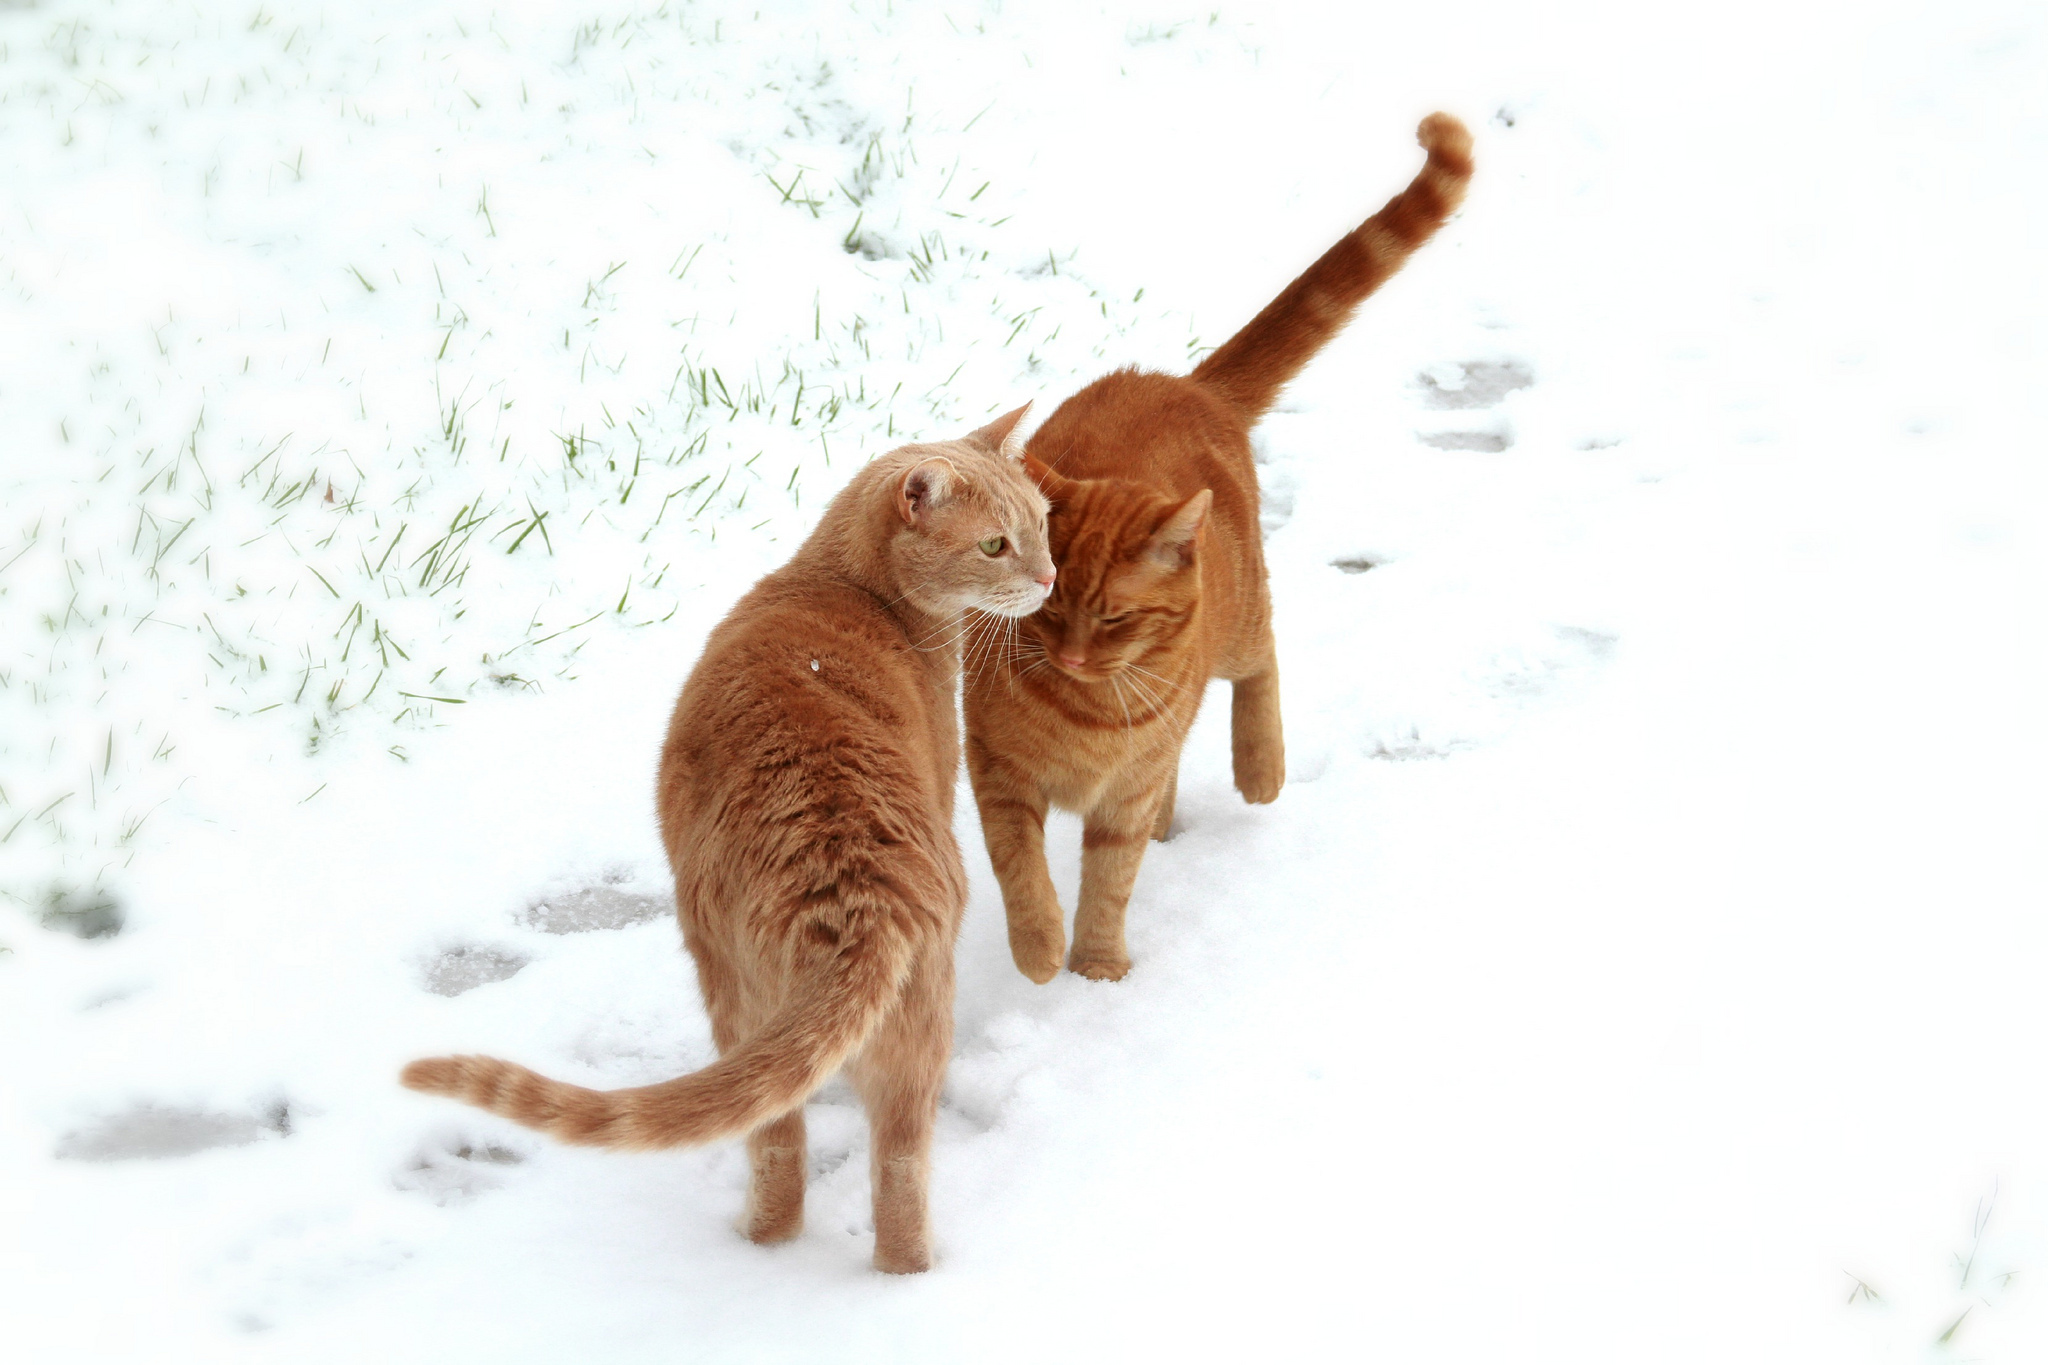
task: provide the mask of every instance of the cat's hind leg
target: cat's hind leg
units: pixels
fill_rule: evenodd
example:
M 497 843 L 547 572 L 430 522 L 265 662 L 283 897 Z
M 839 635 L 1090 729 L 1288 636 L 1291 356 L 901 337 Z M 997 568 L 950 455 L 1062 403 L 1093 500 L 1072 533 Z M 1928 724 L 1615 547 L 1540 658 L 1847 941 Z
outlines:
M 1275 801 L 1285 781 L 1285 763 L 1277 662 L 1269 637 L 1261 670 L 1233 681 L 1231 721 L 1234 784 L 1248 803 L 1260 804 Z
M 895 1007 L 877 1028 L 849 1069 L 867 1110 L 870 1128 L 876 1270 L 897 1274 L 923 1272 L 932 1265 L 928 1196 L 931 1144 L 944 1071 L 951 1051 L 953 976 L 950 948 L 928 954 L 914 969 Z
M 752 1242 L 769 1244 L 790 1240 L 801 1233 L 808 1158 L 803 1106 L 799 1106 L 749 1132 L 746 1141 L 751 1171 L 747 1204 L 737 1227 Z M 773 1012 L 749 995 L 708 946 L 693 944 L 699 979 L 719 1054 L 729 1054 Z
M 804 1114 L 801 1106 L 752 1131 L 746 1139 L 751 1168 L 750 1189 L 740 1230 L 753 1242 L 767 1244 L 791 1240 L 802 1231 L 808 1158 Z

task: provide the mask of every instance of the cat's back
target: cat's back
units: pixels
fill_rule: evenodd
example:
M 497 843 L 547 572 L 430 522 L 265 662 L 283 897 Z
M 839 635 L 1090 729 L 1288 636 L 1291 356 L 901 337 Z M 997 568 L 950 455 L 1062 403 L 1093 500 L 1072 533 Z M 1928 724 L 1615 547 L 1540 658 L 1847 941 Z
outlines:
M 957 727 L 950 710 L 939 715 L 938 698 L 951 705 L 950 681 L 933 677 L 929 657 L 874 595 L 844 581 L 793 563 L 761 580 L 713 631 L 677 702 L 664 745 L 657 790 L 664 839 L 679 868 L 694 861 L 759 872 L 810 861 L 816 849 L 882 841 L 928 843 L 939 829 L 949 830 L 951 784 L 939 791 L 938 773 L 950 773 L 957 754 Z
M 1208 389 L 1190 378 L 1122 368 L 1100 378 L 1065 401 L 1030 440 L 1031 452 L 1068 479 L 1129 479 L 1183 497 L 1220 483 L 1233 487 L 1251 476 L 1247 428 L 1241 414 Z

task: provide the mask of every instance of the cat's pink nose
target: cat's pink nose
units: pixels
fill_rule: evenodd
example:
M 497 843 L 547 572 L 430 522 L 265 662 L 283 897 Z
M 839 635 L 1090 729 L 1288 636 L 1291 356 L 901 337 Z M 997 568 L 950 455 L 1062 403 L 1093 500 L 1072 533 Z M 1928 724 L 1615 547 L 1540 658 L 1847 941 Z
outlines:
M 1063 651 L 1059 655 L 1059 662 L 1070 668 L 1081 668 L 1086 662 L 1086 656 Z
M 1056 569 L 1049 569 L 1045 576 L 1035 580 L 1041 587 L 1049 591 L 1054 583 L 1056 575 Z

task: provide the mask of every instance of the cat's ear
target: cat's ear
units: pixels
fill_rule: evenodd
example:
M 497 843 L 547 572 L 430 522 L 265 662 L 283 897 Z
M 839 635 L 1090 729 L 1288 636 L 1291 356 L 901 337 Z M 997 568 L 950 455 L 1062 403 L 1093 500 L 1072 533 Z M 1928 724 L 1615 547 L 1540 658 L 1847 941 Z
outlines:
M 1007 458 L 1018 459 L 1022 457 L 1024 448 L 1021 426 L 1032 405 L 1028 402 L 1022 406 L 1009 412 L 971 433 L 966 439 L 979 443 Z
M 943 457 L 931 457 L 916 464 L 904 474 L 898 488 L 896 500 L 897 509 L 905 524 L 915 526 L 934 508 L 951 499 L 958 477 L 955 467 Z
M 1212 490 L 1203 489 L 1191 497 L 1167 516 L 1149 542 L 1147 554 L 1154 563 L 1169 569 L 1183 568 L 1192 562 L 1198 535 L 1205 523 L 1212 504 Z

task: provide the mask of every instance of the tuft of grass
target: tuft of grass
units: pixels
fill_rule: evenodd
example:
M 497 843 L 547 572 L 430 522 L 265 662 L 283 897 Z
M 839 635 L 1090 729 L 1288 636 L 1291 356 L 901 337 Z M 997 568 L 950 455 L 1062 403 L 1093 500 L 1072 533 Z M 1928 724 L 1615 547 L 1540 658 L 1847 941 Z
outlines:
M 1988 1235 L 1999 1190 L 1995 1182 L 1990 1192 L 1979 1199 L 1970 1224 L 1970 1235 L 1964 1247 L 1950 1255 L 1950 1266 L 1954 1273 L 1945 1290 L 1953 1297 L 1928 1317 L 1919 1317 L 1919 1329 L 1902 1320 L 1899 1325 L 1925 1346 L 1945 1351 L 1957 1348 L 1966 1334 L 1966 1326 L 1997 1308 L 2019 1272 L 2009 1266 L 1991 1271 L 1987 1264 L 1995 1264 L 1996 1247 Z M 1893 1296 L 1879 1291 L 1866 1278 L 1849 1272 L 1850 1287 L 1845 1304 L 1868 1311 L 1899 1311 Z

